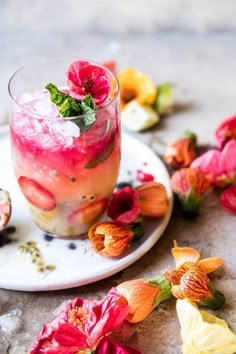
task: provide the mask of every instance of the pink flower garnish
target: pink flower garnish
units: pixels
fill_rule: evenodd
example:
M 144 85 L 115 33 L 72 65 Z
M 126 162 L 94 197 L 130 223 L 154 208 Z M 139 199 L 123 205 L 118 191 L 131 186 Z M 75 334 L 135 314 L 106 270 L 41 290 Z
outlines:
M 220 198 L 220 202 L 224 209 L 230 213 L 236 215 L 236 183 L 229 187 L 222 193 Z
M 103 337 L 111 332 L 123 322 L 127 316 L 129 311 L 126 301 L 118 292 L 115 288 L 112 288 L 106 296 L 99 302 L 78 298 L 70 302 L 53 321 L 45 325 L 42 330 L 36 338 L 33 344 L 30 354 L 65 354 L 63 353 L 73 354 L 82 350 L 91 349 L 91 351 L 95 349 Z
M 101 67 L 95 65 L 91 65 L 88 61 L 79 60 L 72 63 L 69 67 L 67 74 L 67 82 L 69 87 L 74 94 L 77 99 L 83 99 L 85 95 L 90 94 L 94 100 L 96 104 L 100 104 L 106 100 L 109 94 L 110 90 L 110 83 L 105 70 Z
M 124 225 L 128 225 L 136 221 L 139 217 L 141 213 L 139 202 L 139 197 L 137 191 L 129 186 L 125 186 L 125 187 L 113 193 L 110 204 L 108 208 L 107 215 L 113 220 L 119 223 Z
M 135 349 L 131 348 L 132 347 L 122 345 L 113 340 L 106 337 L 102 339 L 96 351 L 96 354 L 141 354 L 141 352 L 140 352 Z
M 217 144 L 217 146 L 221 149 L 222 149 L 225 143 L 229 140 L 233 138 L 236 139 L 236 115 L 235 115 L 223 121 L 217 128 L 215 132 L 215 136 Z

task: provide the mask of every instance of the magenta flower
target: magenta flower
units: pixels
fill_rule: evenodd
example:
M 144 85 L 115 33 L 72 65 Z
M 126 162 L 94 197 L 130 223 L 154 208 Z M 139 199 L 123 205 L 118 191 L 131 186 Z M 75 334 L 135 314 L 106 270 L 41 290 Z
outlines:
M 139 199 L 138 192 L 129 186 L 126 186 L 121 189 L 113 193 L 108 209 L 107 214 L 111 219 L 123 225 L 128 225 L 138 220 L 139 216 L 140 218 L 141 211 L 139 203 Z
M 94 100 L 96 104 L 100 104 L 106 100 L 109 94 L 110 90 L 110 84 L 109 80 L 107 76 L 107 72 L 101 66 L 92 65 L 87 61 L 79 60 L 72 63 L 69 68 L 67 72 L 67 82 L 69 87 L 77 99 L 83 99 L 85 95 L 90 94 Z
M 221 149 L 222 149 L 225 143 L 229 140 L 233 138 L 236 139 L 236 115 L 235 115 L 223 121 L 217 128 L 215 132 L 215 136 L 217 144 L 217 146 Z
M 236 183 L 235 183 L 229 187 L 221 194 L 220 201 L 221 204 L 225 210 L 234 215 L 236 215 Z
M 128 346 L 121 345 L 115 341 L 106 337 L 104 337 L 101 341 L 95 353 L 98 354 L 140 354 L 142 353 L 136 350 Z
M 32 346 L 30 354 L 74 354 L 80 351 L 94 351 L 103 337 L 107 335 L 120 325 L 124 321 L 128 314 L 129 310 L 126 300 L 119 294 L 115 288 L 112 288 L 106 296 L 99 302 L 78 298 L 70 302 L 53 321 L 45 325 L 42 330 L 36 338 Z

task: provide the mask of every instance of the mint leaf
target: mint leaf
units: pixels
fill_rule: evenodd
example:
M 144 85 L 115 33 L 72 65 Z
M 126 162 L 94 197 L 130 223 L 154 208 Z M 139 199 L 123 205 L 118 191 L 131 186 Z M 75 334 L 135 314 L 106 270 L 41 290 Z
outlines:
M 50 83 L 48 84 L 47 84 L 45 88 L 50 92 L 50 98 L 52 102 L 59 106 L 61 106 L 68 97 L 68 95 L 58 90 L 58 88 L 54 85 Z
M 65 93 L 61 92 L 53 83 L 48 83 L 45 88 L 49 90 L 50 94 L 50 98 L 52 102 L 56 104 L 59 108 L 59 112 L 62 117 L 74 117 L 80 115 L 84 115 L 86 116 L 73 119 L 71 121 L 75 123 L 80 128 L 80 132 L 84 132 L 90 128 L 96 120 L 96 115 L 95 113 L 96 105 L 92 98 L 91 94 L 86 95 L 82 101 L 74 98 Z
M 64 117 L 71 117 L 82 114 L 82 112 L 79 101 L 69 96 L 67 96 L 67 97 L 61 105 L 59 111 L 63 118 Z
M 114 149 L 116 145 L 116 142 L 113 136 L 111 136 L 111 138 L 108 144 L 104 147 L 103 151 L 99 151 L 97 155 L 88 161 L 88 162 L 85 166 L 85 168 L 90 169 L 96 167 L 98 164 L 103 162 L 110 156 Z
M 84 102 L 86 106 L 88 106 L 93 110 L 97 109 L 96 108 L 96 105 L 90 94 L 87 94 L 84 98 L 82 102 Z

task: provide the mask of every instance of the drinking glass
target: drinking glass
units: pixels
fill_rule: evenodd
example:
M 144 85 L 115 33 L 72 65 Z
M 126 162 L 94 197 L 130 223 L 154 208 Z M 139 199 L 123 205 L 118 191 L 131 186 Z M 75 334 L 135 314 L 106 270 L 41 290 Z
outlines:
M 95 223 L 104 213 L 116 184 L 119 171 L 121 154 L 120 143 L 119 84 L 113 73 L 101 65 L 90 61 L 89 63 L 104 69 L 111 85 L 111 92 L 109 98 L 95 110 L 96 120 L 89 129 L 81 132 L 76 122 L 77 119 L 89 119 L 91 114 L 62 118 L 58 113 L 58 109 L 49 99 L 45 85 L 50 82 L 56 85 L 61 90 L 66 90 L 65 83 L 66 83 L 65 74 L 70 64 L 79 59 L 73 58 L 54 58 L 31 63 L 19 69 L 11 78 L 9 83 L 10 105 L 10 130 L 11 148 L 14 171 L 20 188 L 28 205 L 30 213 L 35 224 L 46 233 L 55 236 L 66 238 L 76 237 L 86 233 L 91 225 Z

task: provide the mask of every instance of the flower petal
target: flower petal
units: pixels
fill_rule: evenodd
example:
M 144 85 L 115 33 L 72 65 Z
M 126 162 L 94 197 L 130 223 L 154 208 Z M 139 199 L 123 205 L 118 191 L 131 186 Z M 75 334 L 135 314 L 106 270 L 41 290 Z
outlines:
M 137 351 L 137 350 L 125 345 L 126 346 L 122 345 L 115 341 L 106 337 L 104 337 L 99 344 L 99 345 L 96 351 L 96 354 L 137 354 L 141 354 L 141 352 Z
M 212 150 L 209 150 L 205 153 L 201 155 L 197 158 L 191 163 L 191 167 L 195 168 L 199 170 L 205 174 L 210 180 L 213 184 L 215 183 L 216 179 L 216 177 L 222 173 L 220 166 L 220 159 L 221 153 L 220 151 L 215 149 L 210 149 Z
M 178 317 L 181 327 L 181 335 L 183 343 L 182 350 L 184 354 L 197 354 L 201 353 L 208 354 L 231 354 L 236 352 L 236 336 L 229 328 L 226 322 L 205 311 L 199 311 L 196 305 L 186 300 L 177 300 L 176 308 Z
M 177 243 L 175 243 L 175 247 L 171 250 L 173 256 L 175 260 L 176 266 L 177 268 L 183 264 L 187 262 L 191 262 L 194 263 L 198 261 L 200 257 L 200 253 L 195 249 L 190 247 L 179 247 L 178 248 Z
M 234 215 L 236 215 L 236 183 L 235 183 L 229 187 L 221 194 L 220 201 L 221 204 L 225 210 Z
M 223 265 L 224 265 L 224 261 L 220 258 L 216 257 L 210 257 L 198 261 L 197 264 L 198 265 L 207 273 L 210 273 L 216 270 Z
M 236 138 L 236 115 L 224 120 L 217 128 L 215 132 L 215 136 L 217 144 L 217 145 L 221 150 L 224 145 L 226 141 L 232 138 Z
M 220 169 L 221 173 L 225 173 L 227 175 L 231 173 L 235 173 L 236 175 L 236 140 L 235 140 L 231 139 L 233 140 L 228 141 L 224 147 L 221 153 L 220 158 Z

